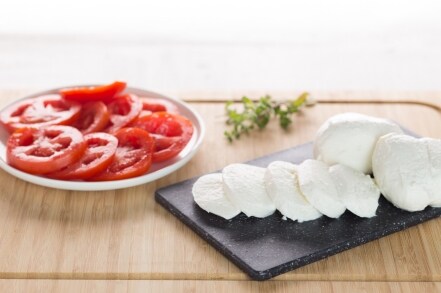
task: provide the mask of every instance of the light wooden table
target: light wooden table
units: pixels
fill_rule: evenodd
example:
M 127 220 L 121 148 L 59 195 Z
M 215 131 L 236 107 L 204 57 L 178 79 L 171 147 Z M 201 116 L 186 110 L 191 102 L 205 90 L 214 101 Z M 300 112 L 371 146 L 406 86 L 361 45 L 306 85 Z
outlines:
M 188 102 L 202 115 L 207 127 L 207 136 L 198 154 L 182 169 L 156 182 L 122 190 L 99 192 L 81 192 L 56 190 L 26 183 L 0 170 L 0 292 L 10 291 L 77 292 L 149 291 L 234 292 L 262 291 L 291 292 L 297 290 L 301 292 L 349 292 L 360 291 L 408 292 L 441 290 L 441 220 L 436 219 L 325 259 L 264 282 L 254 282 L 224 257 L 154 201 L 154 192 L 157 188 L 218 169 L 230 163 L 245 161 L 312 140 L 319 125 L 329 116 L 346 111 L 354 111 L 392 119 L 421 135 L 441 138 L 441 93 L 322 92 L 312 93 L 321 103 L 306 109 L 297 117 L 291 130 L 285 133 L 273 122 L 266 131 L 250 135 L 230 145 L 223 137 L 224 125 L 224 99 L 238 98 L 243 94 L 256 98 L 260 93 L 176 93 Z M 30 92 L 21 90 L 2 90 L 0 94 L 1 106 Z M 274 93 L 275 98 L 294 97 L 295 93 Z

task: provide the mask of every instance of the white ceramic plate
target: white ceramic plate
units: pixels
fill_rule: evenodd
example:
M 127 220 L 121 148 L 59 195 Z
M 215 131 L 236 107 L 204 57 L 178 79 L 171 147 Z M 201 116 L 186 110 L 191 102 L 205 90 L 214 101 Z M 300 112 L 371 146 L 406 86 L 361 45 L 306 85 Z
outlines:
M 167 100 L 176 105 L 180 113 L 187 118 L 192 121 L 194 128 L 193 136 L 187 145 L 177 157 L 161 163 L 153 164 L 150 170 L 147 174 L 129 179 L 100 182 L 91 182 L 56 180 L 38 176 L 23 172 L 10 166 L 6 162 L 6 142 L 9 135 L 5 129 L 0 126 L 0 168 L 12 175 L 23 180 L 36 184 L 48 187 L 68 190 L 91 191 L 120 189 L 135 186 L 153 181 L 163 177 L 177 170 L 183 166 L 195 155 L 201 144 L 205 134 L 205 127 L 200 115 L 187 104 L 179 100 L 161 95 L 153 92 L 135 88 L 128 88 L 127 91 L 141 96 L 163 99 Z M 21 100 L 32 98 L 43 95 L 57 93 L 60 89 L 55 89 L 38 93 L 25 97 Z M 19 102 L 15 100 L 13 103 Z

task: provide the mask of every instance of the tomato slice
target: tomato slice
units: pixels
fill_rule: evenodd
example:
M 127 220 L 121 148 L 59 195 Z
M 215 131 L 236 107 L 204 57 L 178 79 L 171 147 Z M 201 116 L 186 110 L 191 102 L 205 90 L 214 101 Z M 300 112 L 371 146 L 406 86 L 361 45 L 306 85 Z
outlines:
M 45 174 L 59 170 L 73 163 L 81 157 L 84 153 L 86 148 L 86 144 L 80 131 L 70 126 L 63 126 L 56 125 L 40 128 L 32 128 L 28 127 L 19 129 L 11 134 L 7 142 L 7 162 L 12 166 L 23 171 L 34 174 Z
M 99 132 L 84 135 L 84 139 L 87 145 L 87 148 L 84 154 L 80 159 L 80 160 L 71 165 L 70 165 L 65 168 L 48 175 L 47 176 L 52 178 L 65 180 L 76 179 L 87 179 L 105 170 L 109 166 L 113 159 L 118 145 L 118 141 L 117 138 L 110 134 Z
M 110 122 L 105 132 L 113 133 L 122 128 L 128 125 L 134 121 L 138 116 L 142 109 L 142 103 L 136 95 L 130 94 L 126 94 L 126 95 L 115 98 L 115 100 L 107 105 L 110 116 Z
M 107 103 L 111 101 L 118 95 L 126 89 L 126 82 L 116 81 L 110 84 L 101 86 L 83 87 L 68 88 L 60 90 L 60 95 L 67 100 L 70 100 L 80 102 L 102 101 Z
M 155 140 L 155 151 L 153 155 L 153 162 L 161 162 L 172 158 L 179 154 L 191 139 L 193 132 L 193 126 L 190 120 L 179 115 L 166 112 L 157 112 L 150 115 L 138 118 L 131 126 L 143 129 L 152 134 Z
M 105 171 L 89 179 L 93 181 L 97 181 L 120 180 L 138 176 L 146 173 L 149 169 L 151 165 L 154 146 L 154 139 L 150 136 L 148 132 L 138 128 L 122 128 L 114 134 L 118 140 L 118 146 L 116 150 L 115 156 L 112 162 Z
M 154 112 L 163 112 L 176 113 L 176 114 L 179 112 L 177 106 L 168 100 L 155 98 L 145 97 L 140 97 L 143 107 L 141 112 L 139 116 L 141 116 L 140 117 L 149 115 Z
M 59 95 L 48 95 L 22 101 L 14 104 L 2 111 L 0 115 L 0 120 L 10 132 L 12 132 L 19 128 L 28 127 L 38 128 L 50 125 L 65 125 L 73 123 L 78 117 L 80 113 L 81 107 L 80 103 L 65 100 Z
M 91 102 L 83 105 L 81 111 L 80 116 L 77 120 L 73 125 L 75 127 L 80 130 L 84 134 L 86 134 L 94 132 L 98 132 L 104 129 L 108 124 L 110 117 L 107 107 L 103 102 Z

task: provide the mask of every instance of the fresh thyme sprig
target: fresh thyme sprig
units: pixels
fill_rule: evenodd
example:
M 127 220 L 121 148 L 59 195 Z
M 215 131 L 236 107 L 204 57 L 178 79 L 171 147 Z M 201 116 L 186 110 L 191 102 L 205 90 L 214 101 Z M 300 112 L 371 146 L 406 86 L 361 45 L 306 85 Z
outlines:
M 305 105 L 308 98 L 309 94 L 305 92 L 300 95 L 297 99 L 283 102 L 275 101 L 268 95 L 262 97 L 255 102 L 247 97 L 243 97 L 241 101 L 242 105 L 242 110 L 238 110 L 233 104 L 233 102 L 227 102 L 225 108 L 227 117 L 226 124 L 232 126 L 232 129 L 224 132 L 225 137 L 231 142 L 235 139 L 239 139 L 242 134 L 249 134 L 250 131 L 257 129 L 264 129 L 272 118 L 274 117 L 279 120 L 279 124 L 283 129 L 287 129 L 292 123 L 292 114 L 297 113 L 301 106 Z

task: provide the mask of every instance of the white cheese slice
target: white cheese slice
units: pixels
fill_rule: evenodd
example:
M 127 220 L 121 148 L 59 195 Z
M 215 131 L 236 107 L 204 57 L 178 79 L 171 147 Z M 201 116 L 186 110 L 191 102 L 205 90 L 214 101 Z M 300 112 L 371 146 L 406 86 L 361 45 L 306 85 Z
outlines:
M 378 207 L 378 202 L 380 195 L 380 191 L 371 177 L 361 172 L 340 164 L 329 167 L 329 171 L 333 179 L 340 197 L 347 209 L 356 215 L 362 217 L 370 218 L 376 215 L 376 211 Z
M 363 173 L 368 174 L 372 172 L 372 167 L 371 160 L 373 151 L 378 138 L 388 133 L 403 133 L 398 125 L 387 120 L 356 113 L 344 113 L 329 118 L 318 130 L 314 144 L 314 158 L 323 161 L 329 165 L 340 164 L 348 166 Z
M 265 175 L 265 185 L 267 193 L 272 199 L 276 207 L 281 213 L 282 215 L 295 221 L 296 219 L 300 222 L 317 219 L 323 215 L 308 202 L 301 192 L 298 183 L 296 165 L 288 162 L 278 161 L 274 161 L 268 165 Z
M 194 183 L 192 190 L 193 196 L 195 201 L 198 205 L 200 207 L 206 211 L 226 219 L 230 219 L 234 217 L 240 213 L 240 210 L 236 207 L 229 201 L 225 195 L 223 187 L 222 174 L 220 173 L 214 173 L 212 174 L 208 174 L 201 177 Z
M 297 167 L 297 172 L 300 190 L 307 200 L 318 210 L 325 215 L 332 218 L 337 218 L 344 213 L 345 209 L 344 205 L 339 197 L 337 189 L 330 174 L 329 175 L 328 167 L 325 163 L 315 160 L 306 160 Z
M 421 211 L 433 201 L 433 178 L 431 174 L 431 167 L 428 150 L 424 139 L 418 139 L 407 135 L 397 134 L 387 134 L 379 139 L 374 150 L 372 161 L 374 175 L 376 183 L 384 196 L 392 203 L 399 208 L 409 211 Z
M 245 164 L 232 164 L 225 167 L 222 172 L 223 178 L 223 183 L 225 194 L 230 201 L 249 217 L 252 216 L 261 218 L 269 216 L 275 212 L 276 208 L 266 191 L 264 182 L 265 168 L 258 167 Z
M 441 207 L 441 140 L 439 139 L 428 138 L 424 138 L 420 140 L 422 140 L 425 142 L 427 149 L 430 165 L 430 173 L 432 178 L 431 191 L 431 196 L 432 200 L 430 204 L 433 207 Z

